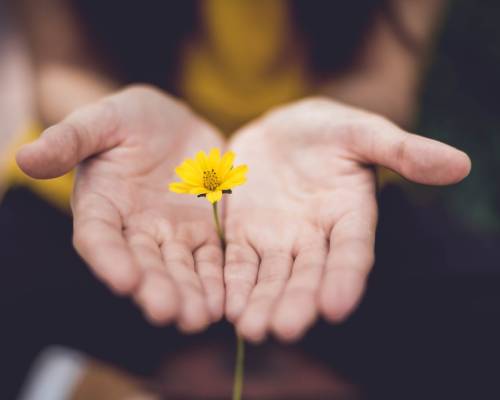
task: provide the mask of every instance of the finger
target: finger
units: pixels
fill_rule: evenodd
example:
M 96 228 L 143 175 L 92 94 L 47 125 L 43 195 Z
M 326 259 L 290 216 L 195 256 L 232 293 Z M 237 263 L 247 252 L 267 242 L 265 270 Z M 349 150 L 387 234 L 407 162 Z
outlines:
M 175 320 L 179 313 L 180 305 L 180 298 L 175 285 L 170 277 L 164 272 L 155 268 L 144 272 L 142 281 L 134 296 L 135 301 L 144 311 L 149 321 L 156 325 L 165 325 Z
M 373 197 L 361 207 L 344 215 L 335 225 L 331 231 L 330 244 L 325 273 L 320 291 L 320 308 L 325 318 L 333 322 L 339 322 L 343 320 L 353 311 L 360 299 L 365 287 L 365 283 L 374 261 L 374 252 L 375 230 L 377 213 L 375 201 Z
M 136 232 L 127 236 L 128 242 L 137 263 L 142 269 L 143 277 L 141 282 L 134 295 L 135 301 L 142 307 L 150 321 L 156 324 L 162 325 L 171 321 L 177 316 L 180 305 L 180 301 L 178 293 L 174 283 L 168 274 L 164 265 L 158 243 L 150 235 L 140 232 Z
M 327 244 L 324 238 L 319 237 L 312 244 L 305 247 L 300 250 L 294 261 L 291 275 L 286 285 L 284 291 L 277 304 L 271 320 L 271 327 L 274 334 L 279 338 L 286 341 L 291 341 L 299 339 L 309 327 L 313 324 L 317 317 L 318 310 L 317 303 L 317 294 L 323 272 L 326 264 L 327 248 Z
M 279 251 L 271 250 L 263 253 L 256 284 L 252 291 L 246 308 L 237 323 L 238 332 L 245 338 L 251 341 L 256 342 L 263 340 L 269 327 L 270 318 L 275 304 L 282 292 L 289 277 L 293 261 L 291 253 L 284 251 Z
M 194 258 L 191 250 L 186 243 L 171 241 L 162 244 L 161 249 L 165 266 L 167 271 L 170 275 L 175 283 L 180 296 L 181 302 L 180 312 L 178 318 L 179 328 L 186 332 L 197 332 L 206 328 L 210 321 L 210 315 L 200 280 L 194 269 Z
M 420 136 L 406 132 L 387 120 L 376 116 L 367 129 L 355 131 L 351 145 L 351 151 L 357 154 L 363 161 L 385 166 L 397 172 L 408 179 L 419 183 L 435 185 L 444 185 L 459 182 L 469 174 L 471 166 L 471 161 L 465 153 L 446 144 Z
M 74 203 L 73 211 L 74 217 L 74 230 L 73 239 L 75 248 L 97 276 L 109 285 L 117 293 L 126 294 L 132 292 L 139 283 L 141 274 L 128 245 L 122 233 L 122 219 L 117 209 L 104 197 L 94 194 L 87 194 Z
M 227 319 L 233 322 L 237 320 L 243 311 L 256 281 L 259 263 L 259 257 L 251 246 L 245 243 L 227 242 L 224 272 L 224 278 L 226 289 L 226 301 L 225 310 Z
M 62 175 L 70 171 L 81 161 L 92 155 L 99 153 L 115 146 L 119 143 L 118 119 L 112 100 L 103 100 L 97 103 L 87 106 L 71 114 L 60 123 L 46 129 L 39 139 L 22 147 L 17 154 L 17 161 L 20 168 L 28 175 L 34 178 L 41 179 L 54 178 Z
M 220 245 L 212 244 L 205 244 L 194 252 L 195 267 L 204 291 L 212 322 L 218 321 L 222 317 L 224 308 L 224 294 L 223 269 L 223 254 Z

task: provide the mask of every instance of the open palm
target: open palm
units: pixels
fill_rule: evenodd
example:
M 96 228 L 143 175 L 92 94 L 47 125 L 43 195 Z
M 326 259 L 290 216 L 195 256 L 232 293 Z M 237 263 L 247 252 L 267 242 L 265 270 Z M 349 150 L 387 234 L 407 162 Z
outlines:
M 311 99 L 281 108 L 254 122 L 237 133 L 231 144 L 241 161 L 249 165 L 248 183 L 227 199 L 226 208 L 226 233 L 227 243 L 225 272 L 227 317 L 236 323 L 240 333 L 249 340 L 260 341 L 270 330 L 285 341 L 298 338 L 320 313 L 333 322 L 343 320 L 354 308 L 362 295 L 367 276 L 374 260 L 374 244 L 377 213 L 374 164 L 384 165 L 415 181 L 430 184 L 446 184 L 459 181 L 468 173 L 470 162 L 465 154 L 444 144 L 407 133 L 381 117 L 325 99 Z
M 39 140 L 23 148 L 18 155 L 18 163 L 30 175 L 37 178 L 52 178 L 67 172 L 80 162 L 72 200 L 75 247 L 97 275 L 117 292 L 132 295 L 153 322 L 162 323 L 177 321 L 182 330 L 197 331 L 222 316 L 224 293 L 222 274 L 222 252 L 206 202 L 195 198 L 184 198 L 168 192 L 167 187 L 173 176 L 175 166 L 198 150 L 221 146 L 222 138 L 207 124 L 202 122 L 186 107 L 158 91 L 143 87 L 134 87 L 77 111 L 60 123 L 48 129 Z

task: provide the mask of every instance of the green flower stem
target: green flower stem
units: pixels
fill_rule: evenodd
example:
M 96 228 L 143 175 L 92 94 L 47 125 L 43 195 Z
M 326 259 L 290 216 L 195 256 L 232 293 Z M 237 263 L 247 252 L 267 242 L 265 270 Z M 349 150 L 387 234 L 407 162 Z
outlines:
M 245 348 L 244 341 L 235 331 L 236 340 L 237 344 L 236 353 L 236 360 L 234 378 L 232 400 L 241 400 L 244 380 L 244 362 Z M 219 216 L 218 212 L 217 201 L 213 205 L 213 212 L 217 233 L 221 241 L 223 248 L 225 248 L 226 244 L 224 232 L 221 225 Z
M 213 212 L 217 233 L 222 243 L 224 249 L 226 244 L 224 232 L 221 226 L 220 220 L 218 212 L 218 205 L 217 207 L 218 202 L 214 202 L 213 205 Z
M 244 341 L 241 336 L 236 333 L 237 346 L 235 370 L 233 388 L 233 393 L 232 400 L 241 400 L 242 396 L 243 385 L 244 379 L 244 368 L 245 348 Z

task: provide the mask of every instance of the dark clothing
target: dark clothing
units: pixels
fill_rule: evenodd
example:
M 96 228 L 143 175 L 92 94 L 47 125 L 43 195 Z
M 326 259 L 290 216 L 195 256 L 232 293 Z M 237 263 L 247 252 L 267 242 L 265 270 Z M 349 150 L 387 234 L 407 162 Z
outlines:
M 92 42 L 92 48 L 97 50 L 102 59 L 123 83 L 147 82 L 176 94 L 176 84 L 179 52 L 186 39 L 194 35 L 204 35 L 203 25 L 200 21 L 200 0 L 185 0 L 176 2 L 120 0 L 97 1 L 81 0 L 72 0 L 76 11 Z M 308 0 L 295 0 L 288 2 L 294 31 L 306 45 L 310 67 L 317 77 L 330 76 L 351 66 L 356 53 L 371 25 L 375 12 L 383 9 L 389 16 L 393 16 L 387 0 L 359 0 L 352 2 L 340 0 L 315 0 L 313 7 Z M 390 19 L 398 30 L 397 20 Z
M 498 7 L 497 0 L 482 1 L 479 8 L 476 2 L 457 0 L 452 10 L 425 90 L 419 131 L 458 146 L 473 156 L 473 174 L 460 185 L 439 191 L 430 203 L 428 198 L 419 206 L 401 189 L 387 186 L 381 194 L 375 266 L 369 282 L 367 293 L 355 314 L 344 324 L 335 327 L 320 322 L 296 348 L 340 373 L 359 386 L 367 398 L 498 398 L 498 365 L 500 358 L 500 298 L 499 175 L 500 123 L 497 98 L 500 88 L 497 70 L 500 65 Z M 116 297 L 95 279 L 71 246 L 71 220 L 39 199 L 26 189 L 12 189 L 0 205 L 0 318 L 1 399 L 13 399 L 34 357 L 49 344 L 63 344 L 145 376 L 153 376 L 165 358 L 196 341 L 224 340 L 232 349 L 232 329 L 223 322 L 197 337 L 180 336 L 173 328 L 152 328 L 129 300 Z M 193 1 L 176 2 L 176 13 L 167 13 L 150 7 L 166 7 L 167 2 L 152 2 L 149 8 L 138 3 L 75 1 L 81 8 L 79 15 L 87 19 L 105 56 L 113 67 L 125 66 L 123 81 L 146 81 L 168 88 L 173 56 L 182 38 L 196 25 Z M 361 27 L 366 27 L 372 9 L 366 8 L 363 15 L 348 2 L 341 2 L 343 11 L 352 8 L 355 17 L 322 9 L 337 6 L 337 2 L 323 1 L 317 10 L 303 10 L 297 0 L 296 9 L 303 19 L 296 26 L 323 41 L 310 40 L 311 60 L 327 69 L 344 66 L 360 38 Z M 344 24 L 324 25 L 335 17 Z M 322 61 L 321 54 L 331 54 L 335 59 Z M 324 34 L 331 30 L 339 29 L 340 34 Z M 159 45 L 166 51 L 158 53 Z
M 440 221 L 443 213 L 435 209 L 414 209 L 399 189 L 388 187 L 381 195 L 380 223 L 377 239 L 377 262 L 369 283 L 367 294 L 357 312 L 344 324 L 335 326 L 319 323 L 296 348 L 357 384 L 365 398 L 393 397 L 406 398 L 446 398 L 467 393 L 490 393 L 498 379 L 496 364 L 499 358 L 500 316 L 500 275 L 490 267 L 498 258 L 474 238 L 458 235 L 450 222 Z M 71 246 L 71 219 L 49 206 L 24 188 L 9 191 L 0 208 L 0 263 L 2 270 L 0 311 L 2 318 L 1 351 L 3 398 L 13 399 L 34 357 L 48 345 L 59 343 L 145 376 L 154 376 L 162 361 L 193 343 L 223 342 L 228 346 L 227 353 L 232 355 L 232 330 L 227 323 L 218 323 L 200 336 L 182 336 L 173 328 L 154 328 L 145 321 L 138 310 L 129 300 L 116 297 L 94 278 Z M 448 244 L 435 240 L 437 230 L 443 234 L 447 231 L 463 259 L 449 258 Z M 477 273 L 452 273 L 456 261 L 474 263 Z

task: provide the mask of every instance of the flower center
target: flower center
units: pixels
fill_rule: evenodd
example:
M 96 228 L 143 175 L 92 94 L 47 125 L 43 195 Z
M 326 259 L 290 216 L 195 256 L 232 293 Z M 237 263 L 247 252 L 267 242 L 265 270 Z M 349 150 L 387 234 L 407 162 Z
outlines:
M 211 191 L 212 191 L 216 190 L 219 185 L 220 184 L 216 173 L 214 169 L 210 169 L 212 170 L 207 170 L 203 171 L 203 183 L 205 188 Z

